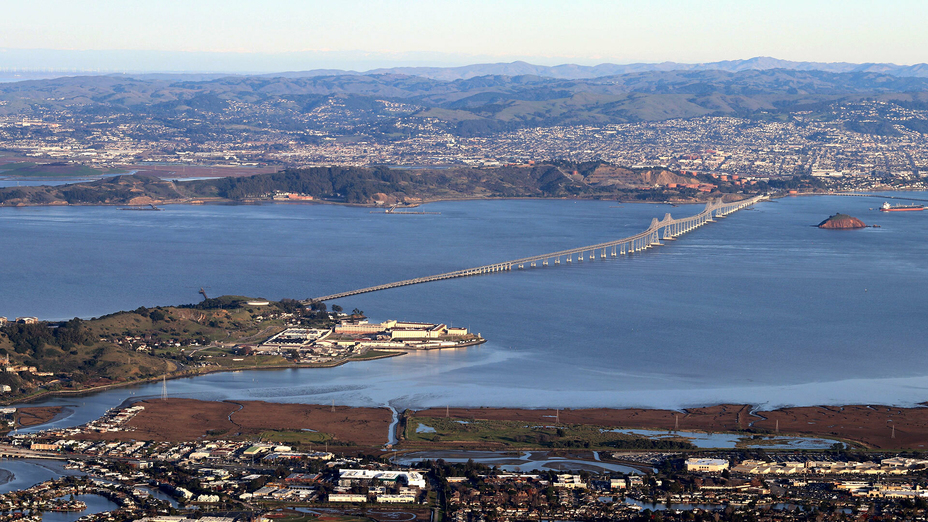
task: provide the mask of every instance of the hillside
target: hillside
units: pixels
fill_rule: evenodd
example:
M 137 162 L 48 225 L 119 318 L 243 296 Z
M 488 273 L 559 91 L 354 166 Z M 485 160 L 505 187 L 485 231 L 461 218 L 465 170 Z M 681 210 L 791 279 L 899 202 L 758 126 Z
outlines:
M 396 203 L 415 204 L 428 201 L 469 198 L 572 197 L 662 201 L 688 201 L 705 192 L 736 192 L 743 188 L 707 176 L 697 177 L 675 173 L 665 169 L 630 169 L 597 162 L 582 164 L 560 162 L 485 168 L 458 167 L 442 169 L 406 169 L 346 167 L 321 167 L 286 170 L 271 174 L 188 181 L 167 181 L 145 174 L 122 175 L 92 182 L 53 186 L 0 188 L 0 206 L 88 204 L 139 205 L 188 202 L 194 200 L 270 200 L 274 193 L 296 193 L 324 201 L 355 204 Z M 765 190 L 765 184 L 752 186 L 753 191 Z
M 823 118 L 834 118 L 838 104 L 876 98 L 919 104 L 928 103 L 928 77 L 895 76 L 875 67 L 843 72 L 773 68 L 738 68 L 733 72 L 717 69 L 631 70 L 618 74 L 579 78 L 541 76 L 516 66 L 486 75 L 441 79 L 392 72 L 357 74 L 205 77 L 201 79 L 179 79 L 168 76 L 85 76 L 0 84 L 0 116 L 31 118 L 58 114 L 62 121 L 98 119 L 101 125 L 128 125 L 136 139 L 148 139 L 155 129 L 182 133 L 194 143 L 231 138 L 252 131 L 297 132 L 316 131 L 341 135 L 365 135 L 380 140 L 400 139 L 421 125 L 436 126 L 462 137 L 535 126 L 625 123 L 714 115 L 767 118 L 800 110 L 817 110 Z M 25 129 L 12 128 L 9 132 L 27 134 Z
M 50 186 L 29 186 L 0 188 L 0 206 L 94 204 L 143 205 L 181 200 L 185 197 L 177 191 L 173 183 L 154 176 L 141 174 L 115 176 L 89 182 Z
M 311 326 L 328 326 L 332 321 L 325 311 L 306 309 L 295 301 L 287 300 L 262 306 L 248 305 L 248 297 L 224 296 L 193 305 L 146 308 L 120 312 L 88 320 L 74 319 L 59 323 L 39 322 L 32 324 L 13 322 L 0 326 L 0 359 L 14 370 L 0 372 L 0 385 L 10 386 L 11 391 L 1 394 L 5 403 L 51 392 L 72 392 L 91 387 L 123 384 L 167 375 L 172 376 L 190 375 L 244 364 L 232 360 L 224 346 L 245 342 L 258 342 L 283 329 L 287 314 L 296 313 L 297 320 Z M 250 366 L 287 364 L 281 357 L 270 355 L 250 357 Z

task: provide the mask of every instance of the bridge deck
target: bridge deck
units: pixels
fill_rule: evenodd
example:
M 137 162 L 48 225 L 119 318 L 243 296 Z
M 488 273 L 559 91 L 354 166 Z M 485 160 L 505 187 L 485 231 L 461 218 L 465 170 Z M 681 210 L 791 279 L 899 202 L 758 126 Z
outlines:
M 639 234 L 612 241 L 518 259 L 450 272 L 395 282 L 308 299 L 305 303 L 327 301 L 355 295 L 428 282 L 509 270 L 514 266 L 528 264 L 600 250 L 604 250 L 625 245 L 639 244 L 641 249 L 660 244 L 659 241 L 672 227 L 691 226 L 673 235 L 679 235 L 699 227 L 717 217 L 721 217 L 754 204 L 765 197 L 757 196 L 752 198 L 726 204 L 718 200 L 707 204 L 705 209 L 698 214 L 684 218 L 674 219 L 668 213 L 661 222 L 655 218 L 649 228 Z M 664 234 L 659 233 L 663 230 Z

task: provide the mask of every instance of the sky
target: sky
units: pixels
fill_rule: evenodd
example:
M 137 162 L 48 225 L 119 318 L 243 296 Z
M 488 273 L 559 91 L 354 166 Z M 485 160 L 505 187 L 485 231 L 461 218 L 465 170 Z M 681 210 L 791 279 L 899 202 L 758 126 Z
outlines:
M 329 68 L 362 70 L 403 65 L 444 66 L 523 60 L 540 65 L 659 62 L 698 63 L 766 56 L 793 61 L 922 63 L 928 61 L 928 32 L 922 27 L 928 18 L 928 0 L 791 0 L 765 1 L 693 0 L 403 0 L 32 0 L 5 3 L 0 21 L 0 69 L 56 69 L 132 71 L 267 72 Z

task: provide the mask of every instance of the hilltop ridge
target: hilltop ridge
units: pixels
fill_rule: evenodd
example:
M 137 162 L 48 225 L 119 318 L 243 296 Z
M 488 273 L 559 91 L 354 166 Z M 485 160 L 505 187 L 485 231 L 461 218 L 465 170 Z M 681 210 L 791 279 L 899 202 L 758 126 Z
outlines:
M 370 168 L 345 166 L 287 169 L 276 173 L 186 181 L 164 180 L 154 175 L 142 173 L 114 176 L 94 181 L 62 185 L 0 188 L 0 206 L 63 205 L 138 205 L 216 201 L 273 201 L 285 194 L 298 196 L 292 200 L 370 205 L 383 204 L 418 204 L 423 202 L 453 199 L 539 197 L 606 198 L 633 201 L 694 201 L 707 198 L 709 194 L 742 191 L 745 186 L 737 181 L 723 181 L 719 177 L 701 176 L 659 168 L 629 168 L 598 162 L 576 164 L 567 162 L 537 163 L 491 168 L 458 167 L 439 169 L 401 169 L 381 167 Z M 750 189 L 755 192 L 763 191 L 767 185 L 754 183 Z
M 688 71 L 704 71 L 711 70 L 733 72 L 776 69 L 841 73 L 878 73 L 901 77 L 928 77 L 928 63 L 901 65 L 893 63 L 874 63 L 794 61 L 765 56 L 757 56 L 750 58 L 691 63 L 669 61 L 659 62 L 641 62 L 621 64 L 607 62 L 594 65 L 567 63 L 550 66 L 535 64 L 520 60 L 509 62 L 481 63 L 453 66 L 391 66 L 360 70 L 333 68 L 300 69 L 283 67 L 277 72 L 258 71 L 196 72 L 164 72 L 155 70 L 124 73 L 81 71 L 70 68 L 66 71 L 44 70 L 21 70 L 0 74 L 0 81 L 38 80 L 78 75 L 118 76 L 149 80 L 153 79 L 199 81 L 230 77 L 252 76 L 298 78 L 326 76 L 398 74 L 444 81 L 450 81 L 491 75 L 514 76 L 530 75 L 558 79 L 586 79 L 645 72 Z M 33 56 L 35 50 L 23 49 L 3 49 L 10 62 L 36 63 L 47 57 L 47 53 Z M 85 55 L 89 52 L 56 51 L 56 55 L 78 54 Z M 202 53 L 225 56 L 231 53 Z M 306 63 L 313 62 L 308 56 Z

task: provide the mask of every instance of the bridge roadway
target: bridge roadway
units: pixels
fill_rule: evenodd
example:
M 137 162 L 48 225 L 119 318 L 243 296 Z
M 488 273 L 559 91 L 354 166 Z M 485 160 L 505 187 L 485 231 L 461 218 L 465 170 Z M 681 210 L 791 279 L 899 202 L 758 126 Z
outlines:
M 698 214 L 689 217 L 674 219 L 668 212 L 661 221 L 654 217 L 649 228 L 638 234 L 617 240 L 566 250 L 429 276 L 400 281 L 308 299 L 305 304 L 338 299 L 350 296 L 404 286 L 448 279 L 478 275 L 510 270 L 514 267 L 523 268 L 527 265 L 534 267 L 538 265 L 547 266 L 552 262 L 556 265 L 561 264 L 562 259 L 567 263 L 571 263 L 576 254 L 577 261 L 594 260 L 598 254 L 601 259 L 638 252 L 661 244 L 661 240 L 671 240 L 706 224 L 749 206 L 765 198 L 765 196 L 756 196 L 751 198 L 735 202 L 723 203 L 721 199 L 708 202 L 704 210 Z
M 863 197 L 884 199 L 901 200 L 907 201 L 928 202 L 928 199 L 923 199 L 900 196 L 893 196 L 882 194 L 856 193 L 830 193 L 824 195 L 829 195 L 849 197 Z

